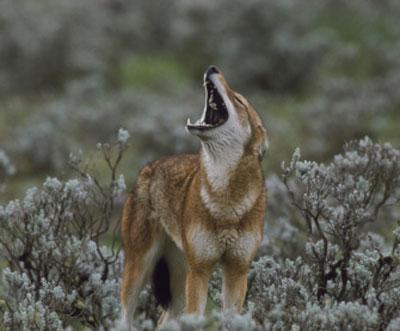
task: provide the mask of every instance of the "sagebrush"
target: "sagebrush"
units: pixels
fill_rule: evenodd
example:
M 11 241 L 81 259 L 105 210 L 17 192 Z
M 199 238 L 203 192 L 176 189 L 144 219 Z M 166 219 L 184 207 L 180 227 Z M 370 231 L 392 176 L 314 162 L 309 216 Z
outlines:
M 193 330 L 198 327 L 222 325 L 231 330 L 397 330 L 400 322 L 400 223 L 396 223 L 399 213 L 400 189 L 400 151 L 389 144 L 375 144 L 368 138 L 346 144 L 343 152 L 327 165 L 301 159 L 300 153 L 297 149 L 288 165 L 284 164 L 282 177 L 267 179 L 270 198 L 270 211 L 265 243 L 250 270 L 245 316 L 214 313 L 205 318 L 190 316 L 166 324 L 165 329 Z M 49 177 L 41 187 L 28 190 L 23 200 L 12 201 L 0 209 L 0 246 L 5 267 L 2 272 L 1 313 L 4 327 L 10 330 L 25 329 L 60 330 L 78 323 L 92 328 L 123 329 L 119 321 L 119 289 L 122 255 L 115 241 L 105 241 L 104 234 L 109 233 L 114 223 L 113 213 L 115 202 L 125 189 L 123 177 L 117 175 L 117 167 L 127 146 L 128 133 L 121 129 L 116 145 L 99 144 L 99 149 L 108 165 L 111 176 L 108 184 L 100 183 L 99 179 L 90 175 L 79 158 L 73 157 L 71 162 L 79 177 L 64 181 Z M 142 294 L 137 325 L 139 329 L 154 329 L 160 312 L 149 287 Z M 218 306 L 221 278 L 217 269 L 210 284 L 210 302 Z M 379 235 L 373 230 L 383 227 L 385 231 Z

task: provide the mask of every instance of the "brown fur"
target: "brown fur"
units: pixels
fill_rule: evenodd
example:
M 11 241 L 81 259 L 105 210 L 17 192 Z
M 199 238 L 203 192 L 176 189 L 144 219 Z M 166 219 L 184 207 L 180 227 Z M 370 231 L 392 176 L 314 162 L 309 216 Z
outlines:
M 122 233 L 125 255 L 125 262 L 121 295 L 122 303 L 131 322 L 138 294 L 152 272 L 155 264 L 161 256 L 165 256 L 171 273 L 170 287 L 172 292 L 172 304 L 167 313 L 163 313 L 163 320 L 180 315 L 182 312 L 204 314 L 209 278 L 216 263 L 221 263 L 224 274 L 224 284 L 223 293 L 224 309 L 233 309 L 240 313 L 246 293 L 248 268 L 262 239 L 266 199 L 262 170 L 260 162 L 264 153 L 266 135 L 265 130 L 256 112 L 242 96 L 232 91 L 220 73 L 219 78 L 224 86 L 242 125 L 250 125 L 251 131 L 250 137 L 243 147 L 243 154 L 235 167 L 225 174 L 229 180 L 227 186 L 222 189 L 215 189 L 209 180 L 203 157 L 204 147 L 199 154 L 173 156 L 150 163 L 141 170 L 136 183 L 124 206 L 122 221 Z M 216 205 L 227 211 L 226 216 L 214 217 L 201 195 L 202 188 Z M 256 197 L 255 202 L 242 215 L 234 209 L 250 192 Z

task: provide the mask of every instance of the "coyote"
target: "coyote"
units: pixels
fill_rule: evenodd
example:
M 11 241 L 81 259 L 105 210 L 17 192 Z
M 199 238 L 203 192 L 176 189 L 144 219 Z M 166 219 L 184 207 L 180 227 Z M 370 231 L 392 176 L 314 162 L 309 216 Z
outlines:
M 121 296 L 126 321 L 131 329 L 139 293 L 152 275 L 155 294 L 164 311 L 160 319 L 160 324 L 183 313 L 204 315 L 207 299 L 208 281 L 215 265 L 220 262 L 223 272 L 223 308 L 241 312 L 247 288 L 247 275 L 250 264 L 262 240 L 266 198 L 261 162 L 267 147 L 266 131 L 258 115 L 246 99 L 230 88 L 220 70 L 214 66 L 210 66 L 204 75 L 205 105 L 201 119 L 193 123 L 188 118 L 186 130 L 200 139 L 201 149 L 198 154 L 173 156 L 152 162 L 141 170 L 136 183 L 124 206 L 121 227 L 125 258 Z

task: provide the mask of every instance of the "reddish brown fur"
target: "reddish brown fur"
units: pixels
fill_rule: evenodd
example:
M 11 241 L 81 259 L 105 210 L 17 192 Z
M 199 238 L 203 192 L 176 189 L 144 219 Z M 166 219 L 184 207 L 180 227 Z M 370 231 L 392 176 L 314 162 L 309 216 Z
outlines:
M 134 309 L 135 303 L 129 300 L 136 300 L 138 294 L 150 273 L 156 260 L 170 249 L 169 261 L 173 261 L 173 255 L 183 250 L 182 268 L 180 277 L 172 275 L 171 282 L 176 309 L 170 312 L 170 318 L 180 313 L 184 304 L 186 313 L 203 313 L 209 277 L 216 263 L 221 262 L 224 272 L 224 309 L 233 308 L 239 313 L 246 293 L 248 268 L 262 239 L 266 199 L 261 162 L 266 137 L 264 128 L 257 114 L 244 98 L 231 90 L 221 75 L 219 75 L 238 113 L 241 122 L 251 124 L 251 137 L 244 147 L 244 151 L 240 161 L 229 175 L 229 185 L 223 189 L 217 191 L 210 183 L 200 154 L 172 156 L 146 165 L 141 171 L 136 184 L 125 204 L 122 221 L 122 234 L 125 253 L 125 264 L 121 294 L 122 303 L 130 315 Z M 249 192 L 256 192 L 258 197 L 250 209 L 240 217 L 218 218 L 213 217 L 201 197 L 200 193 L 202 184 L 212 200 L 228 208 L 243 200 Z M 206 253 L 199 251 L 199 233 L 217 244 L 219 254 L 215 255 L 213 250 Z M 174 274 L 179 263 L 169 262 L 171 274 Z M 185 292 L 185 299 L 182 304 L 180 297 L 180 292 Z M 186 278 L 186 285 L 177 284 Z M 243 236 L 250 239 L 239 242 Z

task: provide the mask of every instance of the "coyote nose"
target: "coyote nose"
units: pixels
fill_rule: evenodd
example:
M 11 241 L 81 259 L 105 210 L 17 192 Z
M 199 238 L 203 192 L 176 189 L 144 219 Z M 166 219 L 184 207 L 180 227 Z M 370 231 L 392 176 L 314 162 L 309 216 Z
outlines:
M 213 74 L 218 74 L 220 72 L 216 66 L 212 65 L 208 67 L 206 74 L 207 77 Z

